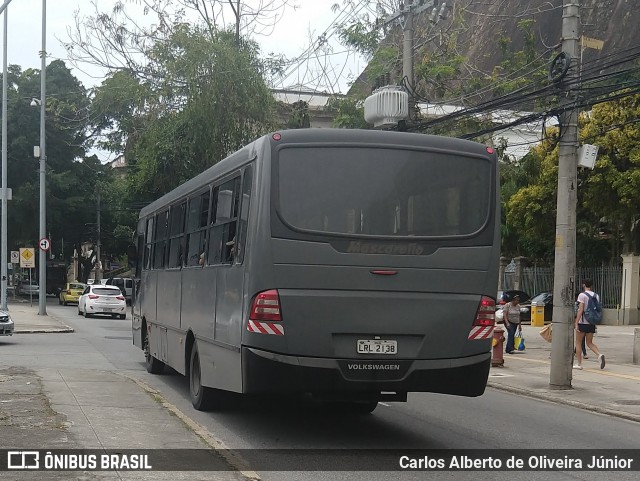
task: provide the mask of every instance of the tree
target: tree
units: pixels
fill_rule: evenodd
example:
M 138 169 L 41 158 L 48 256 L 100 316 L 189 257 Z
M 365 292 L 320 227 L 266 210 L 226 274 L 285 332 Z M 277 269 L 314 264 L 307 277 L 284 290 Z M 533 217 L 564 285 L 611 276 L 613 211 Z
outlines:
M 75 223 L 75 206 L 82 206 L 92 197 L 87 183 L 88 177 L 80 172 L 80 159 L 84 158 L 89 143 L 88 118 L 88 107 L 90 103 L 87 92 L 62 61 L 56 60 L 47 65 L 46 130 L 47 153 L 46 174 L 47 233 L 53 240 L 53 251 L 58 255 L 61 251 L 63 238 L 71 233 L 82 232 Z M 40 97 L 40 71 L 35 69 L 22 70 L 19 66 L 13 65 L 8 69 L 8 146 L 8 183 L 13 189 L 13 199 L 8 208 L 8 242 L 11 249 L 27 246 L 35 246 L 38 240 L 39 196 L 39 161 L 33 157 L 33 145 L 39 145 L 40 109 L 30 106 L 30 99 Z
M 589 114 L 582 116 L 581 140 L 599 146 L 598 159 L 593 172 L 586 172 L 581 175 L 584 205 L 590 211 L 600 218 L 604 218 L 613 230 L 621 232 L 623 243 L 623 253 L 639 253 L 640 215 L 637 208 L 640 203 L 640 128 L 637 120 L 640 116 L 640 94 L 626 96 L 614 101 L 596 105 Z

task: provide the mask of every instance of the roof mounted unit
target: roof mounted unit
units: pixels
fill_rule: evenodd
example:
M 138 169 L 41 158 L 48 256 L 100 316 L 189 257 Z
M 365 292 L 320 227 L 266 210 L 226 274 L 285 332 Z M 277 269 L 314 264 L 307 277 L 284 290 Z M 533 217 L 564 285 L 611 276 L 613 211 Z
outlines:
M 388 85 L 375 90 L 370 96 L 365 99 L 364 108 L 364 115 L 367 122 L 374 124 L 374 127 L 379 127 L 395 125 L 400 121 L 408 117 L 408 110 L 409 100 L 407 92 L 401 86 L 392 85 Z

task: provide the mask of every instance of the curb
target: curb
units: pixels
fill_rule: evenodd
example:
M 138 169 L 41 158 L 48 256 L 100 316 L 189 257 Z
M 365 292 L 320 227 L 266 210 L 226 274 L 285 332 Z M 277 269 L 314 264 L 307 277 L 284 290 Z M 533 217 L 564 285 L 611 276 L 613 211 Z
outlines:
M 61 328 L 53 328 L 31 329 L 18 329 L 14 330 L 14 334 L 26 334 L 49 333 L 66 333 L 75 332 L 75 330 L 68 326 Z
M 226 460 L 226 462 L 248 481 L 260 481 L 261 479 L 259 475 L 248 467 L 248 463 L 239 455 L 225 445 L 223 441 L 217 438 L 205 428 L 186 415 L 176 406 L 171 403 L 165 398 L 155 389 L 143 381 L 135 377 L 122 373 L 115 373 L 135 383 L 143 390 L 161 404 L 161 406 L 179 419 L 204 443 L 210 447 Z
M 593 405 L 577 401 L 565 399 L 551 395 L 551 394 L 532 391 L 526 389 L 507 386 L 498 383 L 488 382 L 487 387 L 523 396 L 569 406 L 589 411 L 620 418 L 631 421 L 640 423 L 640 415 L 625 412 Z

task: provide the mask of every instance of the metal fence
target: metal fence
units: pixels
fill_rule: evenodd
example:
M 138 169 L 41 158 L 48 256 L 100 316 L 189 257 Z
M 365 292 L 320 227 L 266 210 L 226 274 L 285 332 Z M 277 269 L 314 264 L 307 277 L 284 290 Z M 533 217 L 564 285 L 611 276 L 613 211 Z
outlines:
M 593 283 L 593 290 L 598 293 L 604 308 L 617 308 L 621 303 L 623 280 L 623 270 L 621 266 L 616 267 L 605 266 L 592 268 L 577 268 L 576 292 L 581 291 L 582 279 L 591 279 Z M 553 284 L 554 270 L 550 267 L 540 267 L 535 266 L 523 268 L 519 288 L 533 296 L 540 292 L 553 291 Z M 503 285 L 505 289 L 513 289 L 516 282 L 515 272 L 505 272 Z

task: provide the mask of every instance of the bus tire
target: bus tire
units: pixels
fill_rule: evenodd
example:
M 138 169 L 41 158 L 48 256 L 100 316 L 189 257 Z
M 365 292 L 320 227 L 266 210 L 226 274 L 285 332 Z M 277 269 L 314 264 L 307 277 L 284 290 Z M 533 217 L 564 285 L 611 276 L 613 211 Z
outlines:
M 207 411 L 219 407 L 219 403 L 214 389 L 202 386 L 201 379 L 201 372 L 199 356 L 197 347 L 197 343 L 194 342 L 191 353 L 189 368 L 189 376 L 190 396 L 194 408 L 200 411 Z
M 148 335 L 145 334 L 143 344 L 144 342 L 143 348 L 145 356 L 145 366 L 148 373 L 155 374 L 162 374 L 164 370 L 165 364 L 150 354 L 150 351 Z

